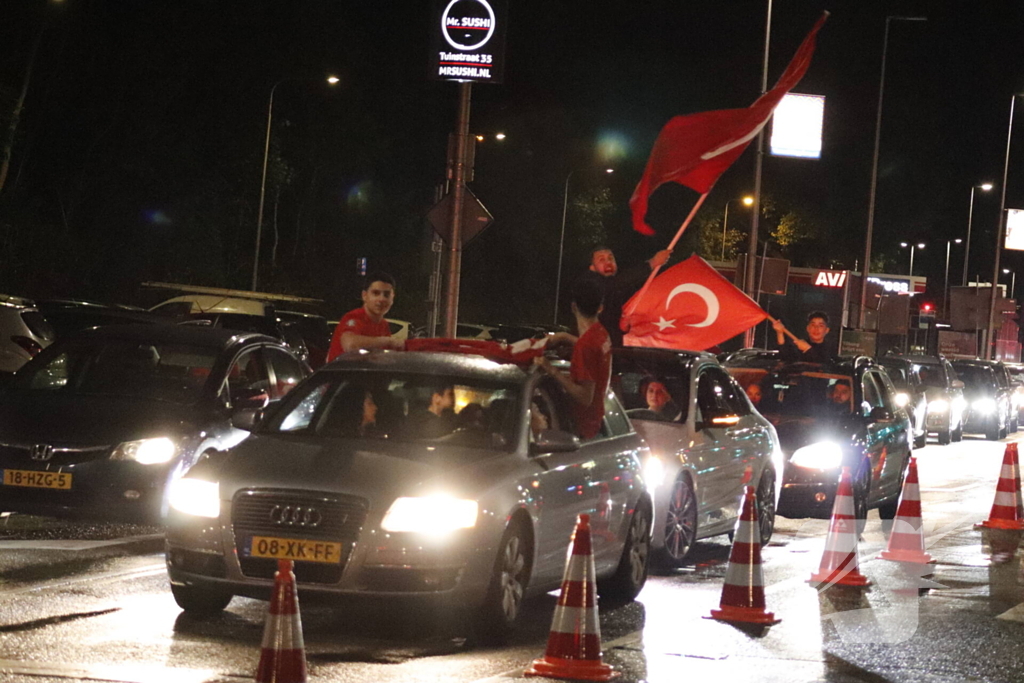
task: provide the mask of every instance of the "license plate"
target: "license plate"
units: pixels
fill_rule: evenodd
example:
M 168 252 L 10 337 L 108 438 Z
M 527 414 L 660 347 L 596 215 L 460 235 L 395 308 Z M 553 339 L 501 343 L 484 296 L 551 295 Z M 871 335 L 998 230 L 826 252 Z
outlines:
M 335 564 L 340 563 L 342 556 L 342 543 L 270 537 L 254 536 L 251 541 L 250 548 L 250 553 L 252 557 Z
M 6 469 L 3 473 L 3 485 L 8 486 L 70 490 L 72 485 L 72 473 L 16 470 Z

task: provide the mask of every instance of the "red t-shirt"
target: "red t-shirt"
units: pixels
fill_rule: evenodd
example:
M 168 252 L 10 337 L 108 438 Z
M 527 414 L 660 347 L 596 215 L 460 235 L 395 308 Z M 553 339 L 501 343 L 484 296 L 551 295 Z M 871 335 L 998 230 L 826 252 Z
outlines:
M 578 340 L 571 355 L 570 376 L 577 383 L 591 381 L 595 384 L 593 400 L 589 405 L 583 406 L 574 402 L 573 406 L 578 434 L 582 439 L 591 439 L 600 432 L 604 415 L 604 402 L 610 381 L 611 367 L 611 341 L 605 328 L 599 323 L 594 323 Z
M 341 337 L 343 333 L 348 332 L 363 336 L 374 337 L 391 337 L 389 322 L 385 319 L 375 323 L 369 317 L 364 307 L 360 307 L 349 312 L 342 318 L 334 331 L 326 360 L 329 362 L 338 356 L 343 352 Z

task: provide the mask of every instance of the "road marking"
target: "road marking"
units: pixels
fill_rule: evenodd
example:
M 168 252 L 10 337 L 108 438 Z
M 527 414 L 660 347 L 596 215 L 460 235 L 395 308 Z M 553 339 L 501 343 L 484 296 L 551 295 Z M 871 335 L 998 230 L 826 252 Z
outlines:
M 117 539 L 95 540 L 46 539 L 42 540 L 0 540 L 0 550 L 45 550 L 80 551 L 142 542 L 155 541 L 163 538 L 163 534 L 150 534 L 145 535 L 126 537 Z

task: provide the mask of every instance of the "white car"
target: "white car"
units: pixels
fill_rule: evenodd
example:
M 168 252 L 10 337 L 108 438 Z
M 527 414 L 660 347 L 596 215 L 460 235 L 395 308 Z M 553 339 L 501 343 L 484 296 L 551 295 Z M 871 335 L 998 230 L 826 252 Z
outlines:
M 188 294 L 169 299 L 149 309 L 152 312 L 177 317 L 182 317 L 197 313 L 235 313 L 262 316 L 274 315 L 274 305 L 261 300 L 218 295 Z
M 13 373 L 52 342 L 55 337 L 52 327 L 30 300 L 14 296 L 0 294 L 0 372 Z
M 486 325 L 460 322 L 456 326 L 456 334 L 457 338 L 479 339 L 488 340 L 492 339 L 491 332 L 497 327 Z

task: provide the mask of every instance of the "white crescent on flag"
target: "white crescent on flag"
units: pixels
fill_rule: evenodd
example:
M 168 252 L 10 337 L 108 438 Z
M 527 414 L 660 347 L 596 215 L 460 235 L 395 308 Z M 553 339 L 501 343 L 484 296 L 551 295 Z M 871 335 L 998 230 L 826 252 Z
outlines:
M 707 315 L 705 320 L 699 323 L 688 325 L 692 327 L 707 327 L 713 324 L 718 318 L 720 311 L 720 306 L 719 301 L 715 294 L 708 288 L 702 285 L 691 283 L 685 283 L 678 286 L 671 290 L 665 301 L 665 308 L 667 312 L 671 300 L 678 294 L 690 292 L 699 296 L 704 300 L 708 310 Z

